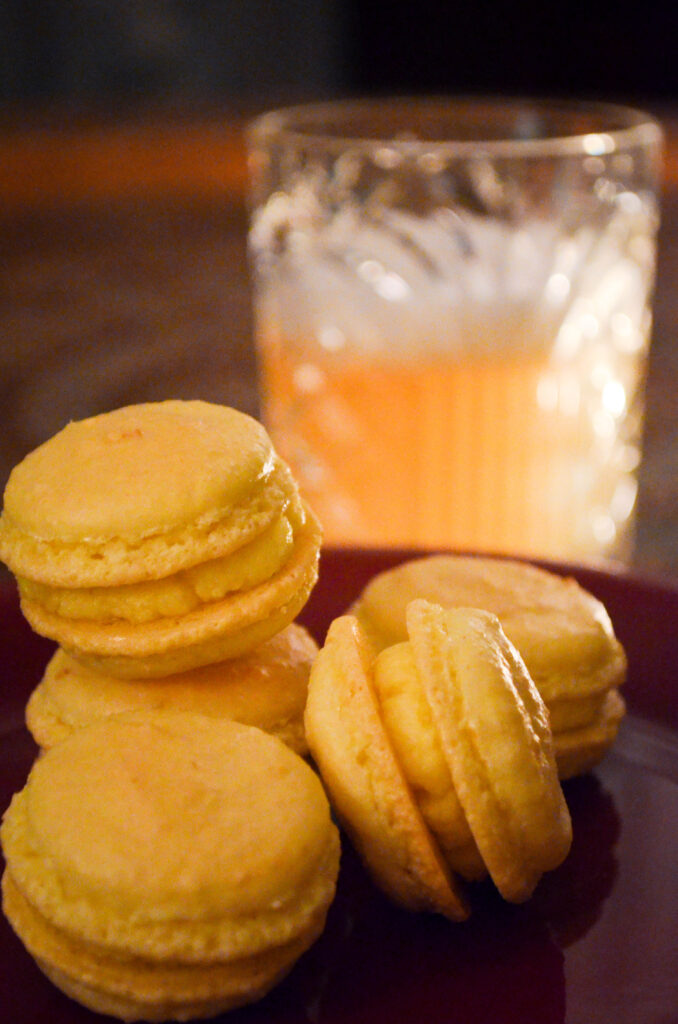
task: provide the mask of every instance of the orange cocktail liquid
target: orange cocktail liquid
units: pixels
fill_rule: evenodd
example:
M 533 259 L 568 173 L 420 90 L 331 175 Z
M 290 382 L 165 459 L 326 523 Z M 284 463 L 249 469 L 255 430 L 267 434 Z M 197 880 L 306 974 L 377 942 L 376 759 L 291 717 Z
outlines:
M 620 457 L 609 458 L 615 442 L 604 438 L 598 465 L 596 451 L 601 445 L 595 431 L 611 420 L 604 408 L 593 410 L 581 400 L 587 384 L 573 381 L 572 366 L 559 371 L 543 348 L 524 353 L 504 350 L 452 357 L 439 354 L 420 358 L 362 357 L 356 354 L 327 355 L 314 346 L 292 344 L 277 333 L 259 335 L 259 351 L 263 414 L 279 453 L 288 461 L 305 495 L 323 523 L 326 544 L 446 547 L 564 557 L 595 555 L 619 548 L 619 535 L 627 531 L 634 503 L 637 450 L 626 442 Z M 612 520 L 609 507 L 617 507 L 617 521 Z

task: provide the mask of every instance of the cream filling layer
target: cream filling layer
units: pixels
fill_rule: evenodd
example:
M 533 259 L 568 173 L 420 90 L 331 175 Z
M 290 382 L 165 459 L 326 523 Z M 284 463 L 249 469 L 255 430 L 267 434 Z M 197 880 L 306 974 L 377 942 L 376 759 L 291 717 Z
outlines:
M 487 873 L 458 798 L 448 766 L 444 756 L 430 708 L 417 672 L 413 651 L 409 642 L 401 642 L 382 651 L 375 660 L 373 671 L 373 683 L 383 722 L 397 758 L 415 798 L 424 820 L 438 842 L 450 866 L 467 880 L 478 879 Z
M 102 621 L 121 620 L 140 624 L 162 618 L 186 615 L 203 604 L 220 600 L 229 593 L 252 588 L 272 577 L 290 557 L 294 543 L 294 529 L 289 517 L 283 514 L 252 541 L 228 555 L 210 560 L 161 579 L 108 587 L 65 588 L 53 587 L 18 576 L 17 580 L 21 596 L 40 605 L 51 613 L 67 619 Z

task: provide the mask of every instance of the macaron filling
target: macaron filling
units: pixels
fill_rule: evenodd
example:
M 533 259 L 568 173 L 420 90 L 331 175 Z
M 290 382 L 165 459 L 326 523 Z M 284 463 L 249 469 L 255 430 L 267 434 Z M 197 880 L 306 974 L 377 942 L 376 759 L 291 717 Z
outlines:
M 402 642 L 380 652 L 374 663 L 372 679 L 382 717 L 389 739 L 424 820 L 435 837 L 451 868 L 469 881 L 486 875 L 486 868 L 479 853 L 458 798 L 417 669 L 410 642 Z
M 228 594 L 256 586 L 271 578 L 289 559 L 294 543 L 295 531 L 303 514 L 295 509 L 279 516 L 253 540 L 227 555 L 198 564 L 161 579 L 107 587 L 83 587 L 71 588 L 53 587 L 19 576 L 17 580 L 21 596 L 40 605 L 50 613 L 64 618 L 102 621 L 121 620 L 134 623 L 143 623 L 166 617 L 185 615 L 204 604 L 220 600 Z

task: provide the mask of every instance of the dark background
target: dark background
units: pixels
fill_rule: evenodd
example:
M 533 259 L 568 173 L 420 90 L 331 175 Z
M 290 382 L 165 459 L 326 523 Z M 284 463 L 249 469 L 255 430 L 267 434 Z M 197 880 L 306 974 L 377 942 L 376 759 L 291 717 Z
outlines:
M 0 99 L 5 101 L 84 100 L 152 98 L 312 96 L 388 92 L 487 92 L 523 94 L 582 95 L 614 99 L 659 100 L 674 97 L 678 83 L 678 4 L 675 0 L 562 2 L 527 0 L 420 0 L 416 2 L 365 0 L 6 0 L 0 3 Z

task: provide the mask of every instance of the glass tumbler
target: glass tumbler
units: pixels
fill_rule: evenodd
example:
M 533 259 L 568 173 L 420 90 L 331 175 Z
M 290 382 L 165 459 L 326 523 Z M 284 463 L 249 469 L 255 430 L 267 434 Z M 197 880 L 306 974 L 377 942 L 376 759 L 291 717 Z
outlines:
M 327 544 L 467 549 L 568 559 L 629 558 L 642 436 L 643 392 L 655 267 L 662 132 L 654 118 L 632 109 L 580 102 L 421 99 L 338 102 L 269 112 L 249 126 L 248 145 L 252 208 L 249 238 L 262 415 L 276 445 L 323 524 Z

